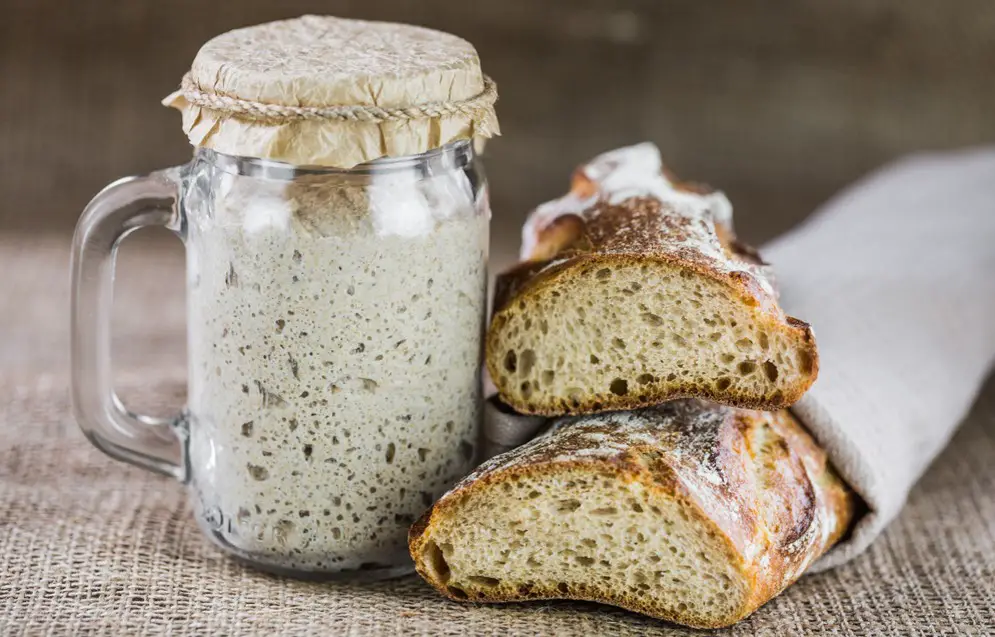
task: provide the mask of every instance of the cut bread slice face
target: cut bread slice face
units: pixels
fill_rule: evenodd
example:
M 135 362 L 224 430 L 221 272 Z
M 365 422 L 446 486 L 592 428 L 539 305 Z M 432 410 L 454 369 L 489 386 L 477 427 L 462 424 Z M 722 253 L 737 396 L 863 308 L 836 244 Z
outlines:
M 495 311 L 485 344 L 488 371 L 502 399 L 523 414 L 557 415 L 637 408 L 683 397 L 700 397 L 735 406 L 763 409 L 782 409 L 799 399 L 818 376 L 818 351 L 809 325 L 784 314 L 779 306 L 769 267 L 749 248 L 736 241 L 731 226 L 731 212 L 724 197 L 700 187 L 684 186 L 665 177 L 655 147 L 640 146 L 609 153 L 575 174 L 573 191 L 565 198 L 540 207 L 526 226 L 528 260 L 497 278 Z
M 409 545 L 418 573 L 445 596 L 459 601 L 498 602 L 572 598 L 609 604 L 694 627 L 721 627 L 743 619 L 786 587 L 844 534 L 853 514 L 854 497 L 827 464 L 826 456 L 787 413 L 752 412 L 690 400 L 645 409 L 562 420 L 547 434 L 511 452 L 493 458 L 446 495 L 411 528 Z

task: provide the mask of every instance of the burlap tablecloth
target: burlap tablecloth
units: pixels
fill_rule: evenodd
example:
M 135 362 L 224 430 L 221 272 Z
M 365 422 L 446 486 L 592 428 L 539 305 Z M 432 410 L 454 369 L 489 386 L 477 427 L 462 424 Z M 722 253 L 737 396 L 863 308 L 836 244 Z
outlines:
M 597 635 L 697 634 L 609 607 L 569 603 L 539 603 L 493 607 L 459 605 L 442 599 L 414 576 L 369 586 L 296 582 L 258 573 L 223 556 L 202 538 L 191 517 L 181 485 L 107 459 L 85 441 L 69 414 L 67 386 L 68 240 L 0 237 L 0 546 L 0 634 L 136 633 L 203 634 L 334 634 L 503 635 L 564 634 Z M 995 382 L 990 383 L 950 446 L 914 490 L 904 511 L 867 553 L 838 569 L 804 578 L 749 619 L 724 632 L 733 635 L 995 634 Z M 184 389 L 183 264 L 179 249 L 164 250 L 151 244 L 124 256 L 119 278 L 117 374 L 121 395 L 133 408 L 165 414 L 183 402 Z

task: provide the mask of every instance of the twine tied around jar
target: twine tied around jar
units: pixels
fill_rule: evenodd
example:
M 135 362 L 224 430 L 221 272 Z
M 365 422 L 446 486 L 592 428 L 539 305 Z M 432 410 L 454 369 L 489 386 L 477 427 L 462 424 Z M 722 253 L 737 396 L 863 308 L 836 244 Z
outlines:
M 476 122 L 481 119 L 479 115 L 488 112 L 497 99 L 497 85 L 489 76 L 483 75 L 484 88 L 480 93 L 466 100 L 447 102 L 439 102 L 395 108 L 391 108 L 368 105 L 353 105 L 318 107 L 292 106 L 259 102 L 203 91 L 187 73 L 182 79 L 181 93 L 189 103 L 247 119 L 263 121 L 287 121 L 320 120 L 371 123 L 380 123 L 415 120 L 457 115 L 471 116 Z

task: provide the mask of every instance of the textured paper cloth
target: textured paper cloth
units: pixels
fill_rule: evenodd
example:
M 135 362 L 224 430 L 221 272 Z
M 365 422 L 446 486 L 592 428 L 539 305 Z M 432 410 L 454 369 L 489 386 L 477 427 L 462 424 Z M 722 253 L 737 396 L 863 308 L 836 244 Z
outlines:
M 814 572 L 840 564 L 864 551 L 901 509 L 912 486 L 948 441 L 976 397 L 995 360 L 995 150 L 977 150 L 963 153 L 910 158 L 877 172 L 842 192 L 800 227 L 766 246 L 761 253 L 774 267 L 785 311 L 813 325 L 820 351 L 820 375 L 813 387 L 792 409 L 827 450 L 838 471 L 869 507 L 848 537 L 814 565 Z M 485 438 L 508 447 L 525 442 L 540 429 L 544 421 L 500 409 L 493 400 L 487 405 Z
M 443 599 L 415 576 L 365 586 L 304 582 L 263 575 L 228 558 L 206 541 L 194 522 L 183 487 L 172 481 L 108 459 L 86 441 L 69 415 L 67 386 L 68 238 L 0 237 L 0 423 L 0 635 L 137 634 L 204 635 L 282 634 L 472 636 L 555 635 L 703 635 L 611 607 L 565 602 L 543 602 L 498 606 L 464 605 Z M 991 380 L 948 448 L 913 489 L 908 504 L 863 555 L 832 570 L 804 578 L 743 622 L 718 634 L 736 636 L 989 635 L 995 623 L 995 385 Z M 182 404 L 185 380 L 184 357 L 183 256 L 177 245 L 146 244 L 137 239 L 125 243 L 119 270 L 115 322 L 117 378 L 121 398 L 136 411 L 166 415 Z M 975 235 L 958 246 L 963 251 L 992 236 L 983 219 L 972 219 Z M 901 267 L 891 264 L 880 274 L 866 273 L 901 281 Z M 790 281 L 786 301 L 801 300 Z M 952 332 L 975 329 L 957 321 Z M 828 348 L 833 336 L 817 329 Z M 886 243 L 886 237 L 868 235 L 869 240 Z M 886 230 L 902 235 L 900 223 Z M 846 257 L 845 245 L 832 254 Z
M 433 115 L 390 121 L 295 118 L 284 113 L 295 108 L 417 109 L 435 105 L 465 103 L 488 90 L 476 50 L 469 42 L 448 33 L 410 25 L 310 15 L 234 30 L 215 37 L 199 49 L 188 76 L 191 87 L 221 102 L 208 105 L 194 103 L 182 89 L 170 95 L 162 102 L 183 112 L 183 128 L 193 145 L 233 155 L 279 160 L 300 165 L 316 165 L 347 168 L 385 156 L 395 157 L 419 154 L 459 139 L 484 139 L 500 133 L 492 101 L 466 111 L 443 110 Z M 258 111 L 246 112 L 241 102 L 256 106 Z

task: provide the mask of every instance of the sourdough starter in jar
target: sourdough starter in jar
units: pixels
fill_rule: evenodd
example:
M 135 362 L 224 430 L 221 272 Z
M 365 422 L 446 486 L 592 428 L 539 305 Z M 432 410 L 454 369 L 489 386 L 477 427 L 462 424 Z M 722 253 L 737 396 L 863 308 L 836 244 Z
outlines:
M 326 174 L 308 175 L 288 181 L 232 175 L 200 162 L 193 167 L 191 197 L 211 198 L 193 204 L 211 212 L 189 219 L 191 408 L 189 459 L 201 522 L 219 543 L 258 562 L 298 572 L 388 568 L 407 563 L 406 534 L 412 520 L 473 466 L 480 405 L 479 366 L 485 301 L 488 210 L 461 170 L 426 178 L 402 173 L 375 175 L 369 185 L 347 183 Z

